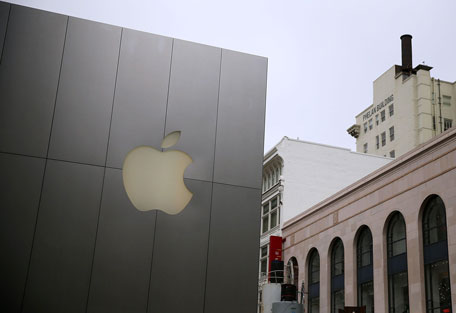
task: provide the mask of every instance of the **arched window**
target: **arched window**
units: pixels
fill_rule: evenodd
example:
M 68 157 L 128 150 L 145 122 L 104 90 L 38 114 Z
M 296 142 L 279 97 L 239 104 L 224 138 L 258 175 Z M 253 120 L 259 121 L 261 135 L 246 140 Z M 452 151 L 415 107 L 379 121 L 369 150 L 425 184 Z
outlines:
M 389 313 L 409 313 L 408 281 L 407 262 L 406 239 L 406 228 L 404 218 L 399 212 L 395 212 L 390 218 L 387 231 L 387 244 L 388 266 L 388 283 Z
M 334 240 L 331 251 L 331 313 L 338 313 L 340 309 L 344 310 L 344 249 L 343 244 L 340 238 Z
M 364 226 L 359 233 L 357 241 L 357 274 L 358 296 L 358 306 L 366 306 L 366 313 L 374 313 L 374 300 L 373 277 L 373 260 L 372 237 L 371 232 L 368 227 Z
M 316 249 L 312 249 L 310 253 L 308 267 L 308 313 L 319 313 L 319 304 L 320 286 L 319 281 L 320 283 L 320 260 L 318 252 Z
M 424 261 L 425 271 L 426 297 L 426 307 L 428 313 L 441 312 L 451 312 L 451 294 L 448 259 L 448 253 L 447 232 L 445 207 L 441 198 L 437 196 L 432 196 L 426 200 L 422 220 Z
M 287 264 L 286 271 L 286 279 L 287 279 L 286 283 L 295 285 L 296 286 L 296 290 L 298 290 L 298 284 L 299 270 L 298 263 L 295 257 L 291 257 L 288 262 Z

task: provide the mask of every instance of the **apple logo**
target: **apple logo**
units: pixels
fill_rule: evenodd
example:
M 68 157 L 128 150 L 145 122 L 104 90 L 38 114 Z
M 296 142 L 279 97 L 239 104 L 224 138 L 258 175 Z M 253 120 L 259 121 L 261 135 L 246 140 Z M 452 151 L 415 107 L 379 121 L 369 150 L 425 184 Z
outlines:
M 122 173 L 124 186 L 129 199 L 132 203 L 139 211 L 160 210 L 172 215 L 177 214 L 185 208 L 191 199 L 193 195 L 185 185 L 183 176 L 186 167 L 192 163 L 192 158 L 184 152 L 177 150 L 160 151 L 150 146 L 138 146 L 129 152 L 124 160 Z M 162 142 L 161 148 L 164 149 L 174 146 L 179 140 L 181 132 L 175 131 L 167 135 Z

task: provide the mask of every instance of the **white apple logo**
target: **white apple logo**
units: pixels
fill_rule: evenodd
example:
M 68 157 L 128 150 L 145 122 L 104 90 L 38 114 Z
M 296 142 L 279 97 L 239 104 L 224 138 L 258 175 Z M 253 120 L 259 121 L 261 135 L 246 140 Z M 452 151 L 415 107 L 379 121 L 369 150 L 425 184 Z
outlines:
M 186 167 L 192 163 L 192 158 L 187 154 L 178 150 L 160 151 L 150 146 L 138 146 L 129 152 L 126 157 L 123 164 L 123 183 L 128 196 L 133 205 L 140 211 L 161 210 L 169 214 L 177 214 L 185 208 L 191 199 L 193 195 L 185 185 L 183 175 Z M 161 148 L 168 148 L 176 144 L 180 137 L 180 131 L 176 131 L 167 135 L 162 142 Z

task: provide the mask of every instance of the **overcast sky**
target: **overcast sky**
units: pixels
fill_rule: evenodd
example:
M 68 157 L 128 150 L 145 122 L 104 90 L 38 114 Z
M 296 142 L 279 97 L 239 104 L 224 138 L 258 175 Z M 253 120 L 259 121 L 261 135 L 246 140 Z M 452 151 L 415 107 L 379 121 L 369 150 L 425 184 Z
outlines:
M 400 36 L 409 32 L 413 37 L 413 64 L 424 63 L 435 68 L 431 72 L 431 76 L 452 82 L 456 81 L 456 0 L 413 1 L 409 0 L 358 1 L 286 0 L 134 0 L 9 0 L 9 2 L 116 25 L 268 57 L 269 61 L 265 148 L 266 152 L 284 136 L 310 141 L 355 149 L 355 140 L 345 132 L 355 121 L 354 116 L 372 103 L 372 82 L 392 65 L 401 63 Z

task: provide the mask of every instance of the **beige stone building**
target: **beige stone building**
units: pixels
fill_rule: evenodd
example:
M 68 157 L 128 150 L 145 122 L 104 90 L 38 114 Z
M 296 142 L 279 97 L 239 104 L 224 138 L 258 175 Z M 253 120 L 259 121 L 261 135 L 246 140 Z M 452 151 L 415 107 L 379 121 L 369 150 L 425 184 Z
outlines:
M 356 148 L 358 152 L 394 157 L 399 156 L 453 126 L 456 118 L 456 82 L 448 82 L 432 77 L 430 72 L 432 67 L 422 64 L 412 68 L 412 51 L 410 34 L 401 36 L 402 44 L 402 65 L 394 65 L 373 82 L 373 104 L 368 107 L 356 116 L 356 123 L 347 130 L 349 134 L 356 138 Z
M 342 306 L 367 306 L 367 312 L 405 312 L 422 313 L 453 312 L 451 307 L 456 307 L 456 129 L 453 128 L 412 150 L 319 203 L 303 213 L 283 224 L 282 234 L 285 240 L 283 248 L 284 260 L 298 269 L 297 278 L 299 289 L 304 285 L 306 312 L 334 313 Z

